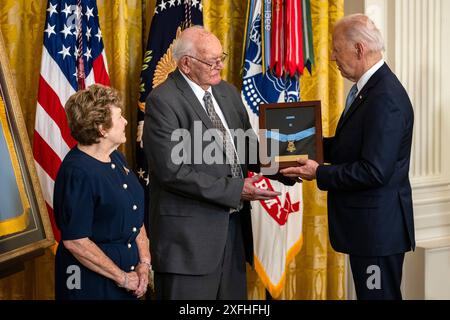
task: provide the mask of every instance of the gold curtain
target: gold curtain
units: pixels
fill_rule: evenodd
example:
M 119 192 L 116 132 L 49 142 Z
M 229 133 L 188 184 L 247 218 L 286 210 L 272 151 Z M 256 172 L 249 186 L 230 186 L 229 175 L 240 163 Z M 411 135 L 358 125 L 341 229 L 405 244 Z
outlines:
M 143 45 L 147 40 L 148 31 L 156 0 L 97 0 L 101 26 L 112 86 L 118 88 L 125 102 L 125 113 L 129 121 L 127 135 L 128 141 L 123 150 L 131 164 L 133 160 L 136 123 L 136 107 Z M 328 238 L 325 193 L 317 191 L 315 182 L 304 184 L 304 245 L 302 250 L 290 266 L 285 289 L 282 294 L 282 299 L 345 299 L 345 281 L 344 258 L 331 249 Z M 3 34 L 14 79 L 30 140 L 33 134 L 37 91 L 47 0 L 34 1 L 24 0 L 1 0 L 0 13 L 0 28 Z M 334 64 L 330 63 L 330 51 L 331 29 L 335 21 L 343 15 L 343 0 L 312 0 L 311 4 L 316 62 L 312 76 L 304 75 L 301 81 L 301 96 L 303 100 L 321 99 L 322 104 L 324 135 L 333 135 L 342 106 L 343 83 Z M 229 56 L 223 75 L 225 79 L 233 83 L 240 89 L 241 83 L 241 63 L 247 2 L 240 0 L 203 0 L 205 26 L 218 36 Z M 53 255 L 48 250 L 45 255 L 25 263 L 24 270 L 8 277 L 0 279 L 0 299 L 52 299 L 54 286 L 53 273 Z M 253 270 L 248 271 L 249 297 L 255 299 L 265 299 L 265 291 Z
M 303 229 L 305 241 L 304 246 L 295 261 L 297 267 L 296 292 L 295 297 L 301 299 L 346 299 L 345 270 L 345 256 L 337 253 L 329 246 L 326 193 L 317 189 L 316 181 L 303 183 L 304 216 Z M 335 63 L 330 61 L 331 49 L 331 37 L 334 24 L 344 15 L 344 0 L 311 0 L 311 8 L 315 57 L 315 62 L 311 77 L 306 70 L 301 80 L 301 87 L 300 91 L 302 100 L 320 100 L 322 104 L 322 123 L 324 136 L 333 136 L 343 107 L 343 81 Z
M 125 104 L 125 116 L 129 123 L 127 127 L 127 143 L 121 148 L 126 155 L 131 166 L 133 162 L 135 150 L 136 132 L 137 127 L 133 119 L 137 119 L 137 103 L 139 95 L 139 88 L 142 59 L 143 19 L 143 0 L 97 0 L 100 24 L 107 57 L 111 85 L 120 91 Z

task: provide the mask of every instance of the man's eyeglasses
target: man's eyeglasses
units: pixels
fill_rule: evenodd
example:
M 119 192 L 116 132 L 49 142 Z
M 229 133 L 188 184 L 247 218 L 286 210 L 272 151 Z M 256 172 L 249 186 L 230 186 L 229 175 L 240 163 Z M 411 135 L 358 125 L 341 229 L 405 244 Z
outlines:
M 228 56 L 227 53 L 223 52 L 221 57 L 217 59 L 214 63 L 210 63 L 206 61 L 202 60 L 190 55 L 185 55 L 204 64 L 210 67 L 211 70 L 219 68 L 221 63 L 225 63 L 224 62 Z

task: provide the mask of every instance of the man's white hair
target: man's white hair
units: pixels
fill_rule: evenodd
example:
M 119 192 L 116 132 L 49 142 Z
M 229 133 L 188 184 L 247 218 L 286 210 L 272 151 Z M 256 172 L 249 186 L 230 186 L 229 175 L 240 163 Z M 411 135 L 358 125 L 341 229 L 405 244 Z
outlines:
M 174 44 L 172 48 L 172 52 L 174 60 L 175 60 L 177 64 L 181 58 L 186 55 L 194 55 L 196 54 L 196 50 L 194 46 L 194 40 L 192 37 L 184 35 L 183 32 L 182 32 L 179 38 L 175 40 Z M 189 28 L 190 29 L 194 28 L 195 29 L 202 30 L 200 31 L 206 32 L 206 31 L 203 26 L 197 25 L 196 25 Z
M 355 14 L 344 17 L 335 24 L 335 29 L 342 28 L 346 39 L 354 43 L 362 43 L 367 47 L 369 51 L 376 52 L 380 52 L 385 50 L 385 46 L 383 38 L 381 33 L 374 23 L 370 18 L 363 14 Z

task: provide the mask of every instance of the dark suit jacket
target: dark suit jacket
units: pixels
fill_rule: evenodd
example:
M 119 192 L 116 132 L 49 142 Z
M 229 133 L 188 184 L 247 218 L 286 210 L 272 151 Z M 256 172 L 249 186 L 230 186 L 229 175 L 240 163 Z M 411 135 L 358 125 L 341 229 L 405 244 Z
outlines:
M 190 87 L 178 70 L 170 74 L 165 82 L 153 90 L 147 99 L 143 139 L 145 152 L 149 163 L 151 178 L 150 184 L 151 188 L 149 204 L 149 235 L 154 271 L 184 274 L 206 274 L 212 272 L 218 265 L 223 254 L 227 236 L 230 208 L 239 208 L 243 179 L 232 179 L 230 164 L 218 164 L 194 163 L 195 157 L 194 152 L 186 156 L 192 163 L 174 164 L 171 160 L 172 149 L 181 142 L 171 140 L 172 131 L 182 128 L 189 132 L 194 141 L 187 141 L 187 146 L 194 150 L 194 143 L 198 144 L 199 149 L 202 153 L 211 142 L 201 140 L 197 135 L 195 140 L 194 130 L 203 130 L 213 128 L 211 121 Z M 222 110 L 230 129 L 239 129 L 246 130 L 251 128 L 246 110 L 235 87 L 223 81 L 212 88 L 213 94 Z M 244 209 L 239 213 L 244 238 L 247 260 L 252 264 L 253 248 L 249 204 L 245 202 Z M 245 177 L 249 166 L 241 165 Z M 259 171 L 257 164 L 250 170 Z M 257 143 L 256 136 L 249 141 Z M 197 121 L 197 129 L 193 123 Z
M 328 191 L 328 212 L 330 241 L 336 251 L 362 256 L 384 256 L 408 251 L 415 246 L 412 197 L 410 183 L 408 175 L 409 171 L 413 126 L 413 109 L 405 89 L 385 63 L 370 79 L 355 99 L 345 117 L 341 117 L 337 127 L 335 136 L 324 140 L 325 162 L 332 164 L 319 166 L 317 172 L 317 184 L 320 189 Z

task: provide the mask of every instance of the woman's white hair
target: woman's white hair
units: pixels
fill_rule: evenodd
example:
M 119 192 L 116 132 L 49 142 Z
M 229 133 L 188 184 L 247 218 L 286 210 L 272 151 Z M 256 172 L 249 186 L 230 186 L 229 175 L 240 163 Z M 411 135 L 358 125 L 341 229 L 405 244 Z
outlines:
M 380 52 L 385 50 L 385 46 L 383 38 L 381 33 L 374 23 L 370 18 L 363 14 L 354 14 L 345 17 L 338 22 L 335 26 L 335 29 L 339 28 L 343 28 L 346 39 L 352 42 L 357 43 L 362 43 L 367 47 L 369 51 L 376 52 Z
M 186 55 L 194 55 L 196 54 L 194 46 L 194 40 L 192 36 L 186 35 L 183 31 L 180 36 L 175 41 L 172 48 L 172 53 L 174 60 L 178 63 L 181 58 Z M 200 30 L 207 32 L 203 27 L 203 26 L 196 25 L 189 28 L 190 29 L 192 28 Z

